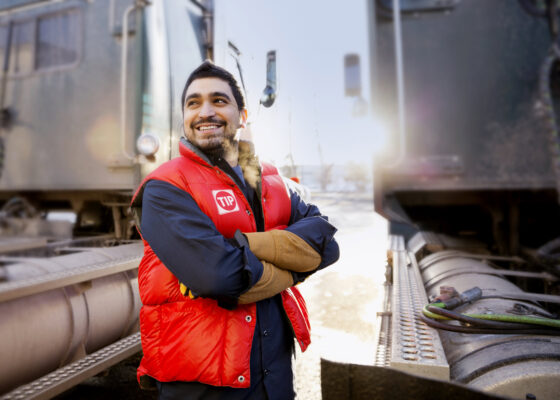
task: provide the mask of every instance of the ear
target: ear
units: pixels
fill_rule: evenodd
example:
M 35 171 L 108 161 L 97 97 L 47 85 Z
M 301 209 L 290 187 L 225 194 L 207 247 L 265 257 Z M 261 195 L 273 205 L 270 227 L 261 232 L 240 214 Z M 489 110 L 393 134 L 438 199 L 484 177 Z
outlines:
M 245 128 L 246 126 L 248 115 L 247 109 L 243 109 L 240 113 L 240 126 L 241 128 Z

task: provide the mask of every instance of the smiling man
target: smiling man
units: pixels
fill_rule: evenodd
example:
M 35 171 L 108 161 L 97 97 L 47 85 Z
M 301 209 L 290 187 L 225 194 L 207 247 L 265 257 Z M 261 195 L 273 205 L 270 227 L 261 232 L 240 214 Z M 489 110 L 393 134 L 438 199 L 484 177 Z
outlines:
M 244 102 L 241 96 L 234 96 L 228 82 L 216 77 L 208 77 L 194 80 L 187 85 L 188 90 L 183 97 L 184 113 L 184 130 L 188 141 L 213 159 L 224 156 L 230 165 L 236 166 L 238 157 L 238 149 L 236 144 L 239 140 L 238 129 L 246 124 L 247 113 L 243 106 Z
M 314 205 L 307 204 L 290 188 L 272 165 L 258 162 L 251 144 L 239 141 L 239 130 L 246 124 L 247 116 L 244 101 L 236 81 L 229 72 L 207 61 L 189 75 L 182 94 L 184 138 L 180 142 L 180 156 L 163 164 L 143 181 L 133 199 L 132 207 L 137 217 L 137 226 L 144 240 L 145 252 L 139 267 L 139 287 L 143 306 L 139 317 L 144 356 L 138 370 L 138 379 L 142 387 L 158 387 L 160 399 L 294 399 L 291 359 L 295 338 L 303 352 L 310 343 L 310 329 L 304 300 L 294 285 L 338 259 L 339 251 L 333 236 L 336 230 Z

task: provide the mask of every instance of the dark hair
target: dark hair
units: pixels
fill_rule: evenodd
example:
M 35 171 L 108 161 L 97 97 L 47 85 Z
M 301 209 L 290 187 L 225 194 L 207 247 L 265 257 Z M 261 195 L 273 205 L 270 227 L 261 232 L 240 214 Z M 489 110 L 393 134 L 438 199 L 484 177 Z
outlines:
M 238 106 L 238 109 L 241 110 L 245 108 L 245 104 L 243 96 L 236 80 L 232 74 L 223 68 L 217 66 L 209 60 L 206 60 L 191 73 L 186 82 L 181 97 L 181 106 L 183 110 L 184 108 L 185 97 L 188 88 L 193 81 L 197 79 L 213 77 L 211 78 L 218 78 L 228 83 L 231 89 L 233 95 Z

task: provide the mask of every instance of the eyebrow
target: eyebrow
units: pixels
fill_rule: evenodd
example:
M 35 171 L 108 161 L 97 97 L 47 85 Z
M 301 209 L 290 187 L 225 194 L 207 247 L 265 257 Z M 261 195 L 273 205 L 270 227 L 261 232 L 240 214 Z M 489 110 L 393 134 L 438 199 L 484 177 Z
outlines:
M 217 97 L 223 97 L 227 99 L 229 101 L 231 101 L 231 99 L 229 95 L 224 92 L 221 92 L 218 91 L 210 93 L 210 97 L 214 98 Z M 190 99 L 194 98 L 198 98 L 202 97 L 200 93 L 193 93 L 186 97 L 185 101 L 185 105 Z

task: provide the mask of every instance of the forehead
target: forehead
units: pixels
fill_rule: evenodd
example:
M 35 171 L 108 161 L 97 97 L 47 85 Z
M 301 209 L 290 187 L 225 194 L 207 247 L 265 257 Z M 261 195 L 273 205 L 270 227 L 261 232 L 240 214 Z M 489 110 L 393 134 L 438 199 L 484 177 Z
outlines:
M 186 96 L 195 95 L 199 95 L 203 96 L 218 92 L 224 93 L 234 100 L 233 94 L 229 85 L 227 82 L 219 78 L 211 77 L 206 78 L 201 78 L 193 80 L 187 89 Z

